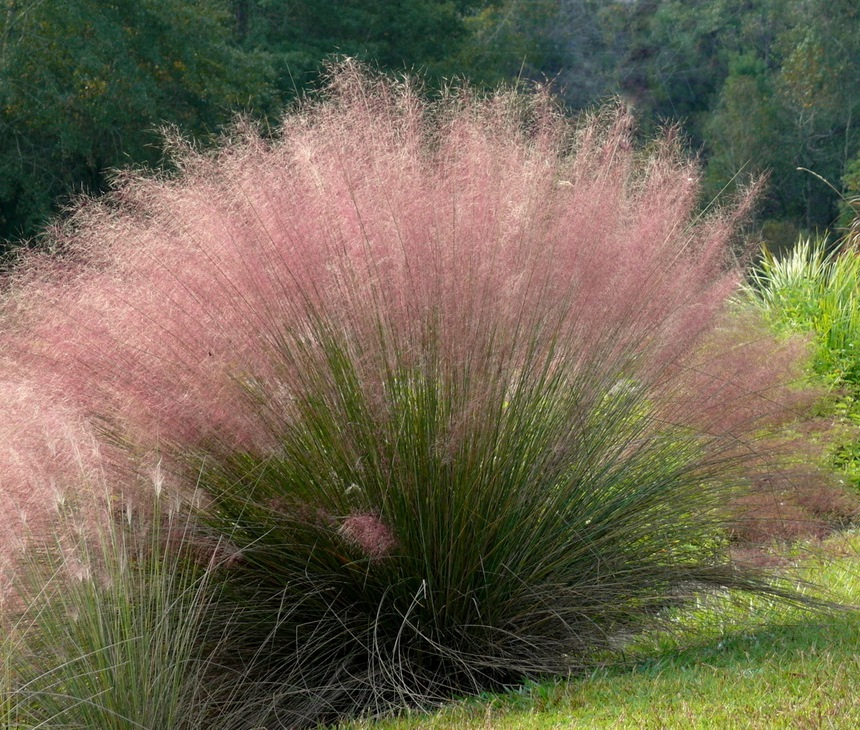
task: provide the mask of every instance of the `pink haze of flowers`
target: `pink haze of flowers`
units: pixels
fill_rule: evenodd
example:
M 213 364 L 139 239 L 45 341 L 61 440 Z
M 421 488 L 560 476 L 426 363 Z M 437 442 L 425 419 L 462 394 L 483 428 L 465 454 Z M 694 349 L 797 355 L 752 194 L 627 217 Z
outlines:
M 741 325 L 723 326 L 726 302 L 739 280 L 729 255 L 736 212 L 694 217 L 699 173 L 670 135 L 641 152 L 633 148 L 629 118 L 622 109 L 605 111 L 572 129 L 546 98 L 501 94 L 481 102 L 464 92 L 430 106 L 409 83 L 388 85 L 348 65 L 333 74 L 326 99 L 289 112 L 274 142 L 243 129 L 211 155 L 178 149 L 179 173 L 172 178 L 123 173 L 105 200 L 84 202 L 53 235 L 55 254 L 29 254 L 7 278 L 2 305 L 2 431 L 0 524 L 7 559 L 27 530 L 48 520 L 59 501 L 110 489 L 141 501 L 157 486 L 182 491 L 181 473 L 164 460 L 165 478 L 153 476 L 164 447 L 215 443 L 262 453 L 277 448 L 278 424 L 290 418 L 294 392 L 307 387 L 316 355 L 312 323 L 322 320 L 351 333 L 355 359 L 370 375 L 391 358 L 419 358 L 428 322 L 433 321 L 444 362 L 482 372 L 500 368 L 514 380 L 526 365 L 526 345 L 563 352 L 567 362 L 612 362 L 640 350 L 636 377 L 665 395 L 665 418 L 719 434 L 754 428 L 780 410 L 779 383 L 786 381 L 795 355 Z M 365 514 L 342 527 L 371 554 L 390 549 L 394 536 L 371 537 L 359 522 Z
M 390 527 L 384 523 L 378 515 L 371 513 L 360 513 L 348 516 L 343 522 L 340 528 L 340 533 L 344 539 L 358 547 L 364 554 L 373 559 L 383 558 L 396 548 L 398 543 Z

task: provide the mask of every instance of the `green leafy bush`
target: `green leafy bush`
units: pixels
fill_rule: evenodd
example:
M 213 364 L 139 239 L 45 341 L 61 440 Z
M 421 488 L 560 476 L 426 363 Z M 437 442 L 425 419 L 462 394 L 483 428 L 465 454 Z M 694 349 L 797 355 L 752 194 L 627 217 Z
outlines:
M 856 428 L 860 423 L 860 284 L 860 259 L 855 248 L 850 247 L 850 233 L 842 246 L 827 253 L 825 240 L 802 240 L 781 259 L 765 253 L 759 267 L 754 270 L 749 289 L 750 299 L 777 331 L 803 333 L 811 336 L 814 346 L 811 365 L 816 374 L 831 386 L 835 396 L 832 400 L 833 414 L 842 419 L 846 427 L 832 430 L 829 440 L 829 457 L 831 464 L 853 484 L 860 485 L 860 450 Z

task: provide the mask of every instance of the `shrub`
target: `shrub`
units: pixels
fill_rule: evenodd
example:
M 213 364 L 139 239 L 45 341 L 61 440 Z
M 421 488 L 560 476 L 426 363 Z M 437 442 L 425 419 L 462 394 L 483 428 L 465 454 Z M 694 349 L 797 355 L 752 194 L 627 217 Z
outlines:
M 85 203 L 54 237 L 58 255 L 28 258 L 7 284 L 4 343 L 17 366 L 38 377 L 46 401 L 86 415 L 98 428 L 101 466 L 136 510 L 147 508 L 153 482 L 192 512 L 201 547 L 229 538 L 231 555 L 217 575 L 218 598 L 205 639 L 212 727 L 309 724 L 348 712 L 423 702 L 586 666 L 602 650 L 658 619 L 663 608 L 707 590 L 780 591 L 751 567 L 740 569 L 728 559 L 726 525 L 738 519 L 731 503 L 768 463 L 757 442 L 793 414 L 796 347 L 769 339 L 752 319 L 735 320 L 725 306 L 741 276 L 728 257 L 736 210 L 691 220 L 699 177 L 670 134 L 640 152 L 631 143 L 630 119 L 620 110 L 606 110 L 570 126 L 545 95 L 447 93 L 434 105 L 424 101 L 413 83 L 376 80 L 349 63 L 333 72 L 326 96 L 290 111 L 274 141 L 242 128 L 216 155 L 178 150 L 179 177 L 166 180 L 126 173 L 105 203 Z
M 860 275 L 860 260 L 849 233 L 841 246 L 828 253 L 825 240 L 802 240 L 787 254 L 780 259 L 765 253 L 747 288 L 748 298 L 778 333 L 805 333 L 813 339 L 814 347 L 811 365 L 815 373 L 830 386 L 835 395 L 833 402 L 835 414 L 843 417 L 843 429 L 834 431 L 829 440 L 831 462 L 855 485 L 860 484 L 860 455 L 858 451 L 856 426 L 860 421 L 860 299 L 857 282 Z

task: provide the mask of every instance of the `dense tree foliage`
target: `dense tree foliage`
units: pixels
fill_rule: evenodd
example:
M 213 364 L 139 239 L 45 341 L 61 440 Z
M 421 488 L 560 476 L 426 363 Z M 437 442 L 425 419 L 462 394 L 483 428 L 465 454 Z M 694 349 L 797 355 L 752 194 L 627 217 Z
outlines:
M 467 14 L 480 4 L 477 0 L 388 0 L 384 3 L 365 0 L 308 0 L 304 2 L 285 2 L 281 0 L 233 0 L 236 36 L 244 49 L 260 49 L 268 53 L 276 69 L 279 89 L 283 97 L 289 97 L 317 81 L 322 62 L 334 54 L 347 55 L 390 69 L 415 69 L 434 79 L 459 72 L 458 59 L 469 33 L 465 20 Z
M 474 82 L 499 83 L 513 78 L 551 81 L 571 108 L 582 108 L 615 91 L 613 76 L 618 49 L 611 32 L 614 4 L 596 0 L 533 0 L 529 2 L 509 0 L 503 2 L 490 2 L 466 20 L 473 35 L 461 61 L 461 68 Z
M 621 86 L 634 96 L 644 114 L 654 120 L 681 120 L 694 146 L 702 150 L 707 163 L 708 192 L 712 197 L 762 172 L 770 173 L 769 194 L 762 210 L 765 217 L 787 221 L 802 229 L 824 228 L 833 224 L 839 198 L 817 175 L 839 187 L 860 144 L 856 121 L 860 110 L 860 98 L 856 93 L 860 79 L 860 9 L 854 1 L 799 0 L 650 0 L 627 5 L 631 52 L 620 68 Z
M 707 164 L 706 197 L 711 199 L 767 172 L 771 181 L 761 209 L 763 217 L 781 221 L 789 230 L 823 228 L 834 224 L 839 196 L 816 175 L 849 193 L 857 190 L 860 95 L 860 8 L 854 0 L 620 0 L 611 3 L 588 0 L 541 0 L 531 3 L 508 0 L 485 14 L 484 35 L 518 51 L 507 56 L 509 75 L 515 66 L 527 76 L 556 78 L 566 103 L 577 109 L 608 93 L 618 93 L 636 109 L 646 131 L 667 123 L 681 123 L 692 150 L 700 153 Z
M 259 54 L 243 53 L 230 45 L 230 16 L 217 0 L 9 0 L 4 3 L 0 53 L 0 237 L 32 234 L 62 199 L 78 191 L 98 192 L 106 185 L 106 171 L 115 166 L 157 162 L 160 156 L 159 128 L 167 121 L 194 135 L 213 131 L 230 118 L 232 108 L 260 107 L 267 102 L 268 66 Z
M 618 94 L 633 107 L 646 134 L 667 123 L 681 123 L 689 148 L 706 162 L 706 199 L 713 199 L 766 172 L 771 180 L 760 211 L 771 232 L 781 229 L 789 240 L 800 230 L 834 226 L 840 213 L 840 198 L 821 178 L 850 196 L 860 193 L 860 94 L 860 7 L 851 0 L 345 0 L 1 0 L 0 17 L 0 239 L 32 235 L 72 193 L 103 190 L 110 168 L 132 164 L 157 164 L 161 157 L 160 128 L 166 122 L 197 138 L 221 129 L 238 110 L 275 119 L 284 103 L 317 84 L 326 59 L 347 54 L 392 71 L 419 70 L 434 84 L 459 75 L 485 87 L 516 79 L 552 82 L 572 111 Z M 851 211 L 842 203 L 843 224 Z

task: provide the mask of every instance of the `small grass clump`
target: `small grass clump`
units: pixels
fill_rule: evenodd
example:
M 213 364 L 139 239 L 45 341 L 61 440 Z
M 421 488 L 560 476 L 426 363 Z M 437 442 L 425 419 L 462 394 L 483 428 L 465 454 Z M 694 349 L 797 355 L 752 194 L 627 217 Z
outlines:
M 728 254 L 739 209 L 693 219 L 698 173 L 670 136 L 637 151 L 625 111 L 610 109 L 571 125 L 545 95 L 447 93 L 436 103 L 425 102 L 412 81 L 386 82 L 348 63 L 334 71 L 325 96 L 293 109 L 274 139 L 243 128 L 215 154 L 180 150 L 174 179 L 127 174 L 104 202 L 83 205 L 54 236 L 55 255 L 31 255 L 10 275 L 1 313 L 9 380 L 45 416 L 76 424 L 63 440 L 42 421 L 29 424 L 19 443 L 53 454 L 39 477 L 63 493 L 85 495 L 88 483 L 57 467 L 76 453 L 82 475 L 103 473 L 122 509 L 158 525 L 155 494 L 164 495 L 189 524 L 178 585 L 156 581 L 122 583 L 119 597 L 104 598 L 98 579 L 71 586 L 70 597 L 95 609 L 50 638 L 58 665 L 33 675 L 74 705 L 55 707 L 57 717 L 103 703 L 104 677 L 123 669 L 115 691 L 130 717 L 137 712 L 122 693 L 163 680 L 161 713 L 178 704 L 198 714 L 135 720 L 163 727 L 294 727 L 444 700 L 581 670 L 698 597 L 734 590 L 804 600 L 750 563 L 733 562 L 730 547 L 750 485 L 781 480 L 779 453 L 768 438 L 799 414 L 806 394 L 786 385 L 798 375 L 798 348 L 769 336 L 753 317 L 738 318 L 727 304 L 742 278 Z M 138 662 L 147 643 L 164 650 L 168 675 L 148 675 Z M 183 631 L 155 620 L 175 595 L 193 597 L 175 613 Z M 26 492 L 29 476 L 19 457 L 10 491 Z M 77 433 L 97 441 L 98 449 L 80 450 Z M 131 641 L 130 662 L 115 652 Z
M 161 502 L 146 517 L 129 514 L 98 535 L 81 535 L 87 528 L 67 505 L 54 524 L 54 534 L 63 539 L 30 551 L 26 567 L 17 584 L 16 599 L 3 615 L 3 682 L 0 686 L 0 727 L 9 730 L 40 727 L 137 728 L 203 728 L 205 694 L 201 679 L 205 662 L 204 627 L 213 594 L 209 589 L 209 569 L 199 567 L 182 556 L 182 551 L 166 551 L 168 533 L 181 543 L 185 526 L 177 515 L 161 514 Z

